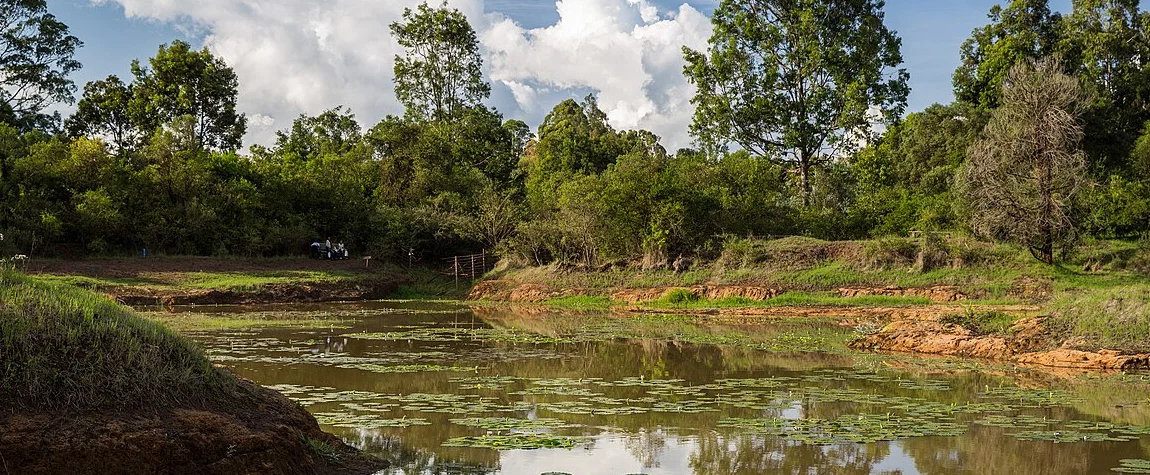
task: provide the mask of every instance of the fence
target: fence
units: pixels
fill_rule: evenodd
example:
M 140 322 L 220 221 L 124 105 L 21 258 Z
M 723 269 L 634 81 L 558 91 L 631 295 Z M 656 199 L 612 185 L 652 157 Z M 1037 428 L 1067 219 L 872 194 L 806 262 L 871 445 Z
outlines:
M 495 268 L 496 262 L 495 257 L 483 253 L 478 254 L 455 256 L 442 259 L 445 263 L 445 274 L 453 276 L 457 286 L 460 278 L 476 279 Z

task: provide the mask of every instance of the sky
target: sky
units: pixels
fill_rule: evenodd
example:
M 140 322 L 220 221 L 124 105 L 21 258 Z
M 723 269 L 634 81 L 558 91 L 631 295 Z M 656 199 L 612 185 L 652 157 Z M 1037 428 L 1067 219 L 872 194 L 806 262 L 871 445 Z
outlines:
M 393 91 L 393 58 L 402 51 L 389 35 L 388 25 L 400 19 L 404 8 L 419 5 L 419 0 L 49 0 L 49 9 L 85 43 L 75 56 L 85 67 L 72 76 L 81 91 L 84 83 L 114 74 L 128 81 L 131 60 L 147 61 L 162 44 L 178 39 L 209 49 L 235 69 L 240 81 L 239 109 L 248 116 L 247 145 L 272 143 L 276 131 L 288 128 L 300 114 L 316 115 L 341 104 L 349 108 L 366 129 L 387 115 L 403 113 Z M 522 119 L 534 128 L 557 103 L 568 98 L 580 99 L 593 92 L 616 129 L 643 128 L 657 133 L 669 150 L 691 145 L 687 131 L 693 112 L 690 103 L 694 90 L 682 76 L 682 46 L 704 51 L 711 30 L 709 18 L 719 0 L 449 0 L 449 5 L 464 12 L 479 36 L 486 78 L 492 85 L 492 97 L 486 102 L 509 118 Z M 958 63 L 959 47 L 974 29 L 987 23 L 986 13 L 998 0 L 886 0 L 886 24 L 903 38 L 902 50 L 912 89 L 907 110 L 912 112 L 953 100 L 951 76 Z M 1051 9 L 1067 12 L 1071 0 L 1051 0 Z

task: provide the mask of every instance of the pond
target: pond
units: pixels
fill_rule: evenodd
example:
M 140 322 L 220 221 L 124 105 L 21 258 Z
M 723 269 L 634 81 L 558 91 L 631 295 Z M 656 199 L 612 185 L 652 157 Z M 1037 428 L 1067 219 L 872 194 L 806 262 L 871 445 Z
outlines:
M 1150 473 L 1150 376 L 1065 374 L 971 361 L 856 354 L 843 345 L 858 329 L 825 321 L 776 320 L 766 317 L 731 319 L 667 315 L 626 316 L 519 308 L 469 307 L 446 303 L 361 303 L 235 308 L 220 307 L 187 309 L 158 318 L 174 323 L 206 348 L 213 359 L 245 377 L 280 391 L 311 411 L 326 430 L 393 463 L 387 474 L 751 474 L 774 473 L 925 474 L 1037 474 Z

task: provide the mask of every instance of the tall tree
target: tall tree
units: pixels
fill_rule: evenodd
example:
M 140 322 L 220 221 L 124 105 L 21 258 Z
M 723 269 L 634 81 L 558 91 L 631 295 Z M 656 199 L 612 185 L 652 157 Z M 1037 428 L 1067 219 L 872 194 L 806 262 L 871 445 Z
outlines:
M 131 69 L 135 78 L 131 113 L 134 121 L 148 133 L 171 123 L 182 116 L 192 116 L 196 146 L 207 149 L 234 150 L 239 148 L 246 129 L 246 118 L 236 109 L 238 82 L 236 74 L 223 60 L 214 56 L 205 48 L 200 51 L 193 51 L 188 43 L 176 40 L 169 45 L 161 45 L 155 57 L 149 60 L 149 68 L 134 60 Z
M 692 102 L 697 107 L 691 131 L 701 145 L 712 150 L 723 149 L 731 142 L 756 155 L 774 157 L 798 167 L 804 205 L 810 202 L 812 168 L 853 147 L 859 134 L 868 133 L 873 120 L 872 110 L 877 108 L 890 120 L 902 114 L 908 93 L 906 69 L 902 69 L 901 39 L 885 26 L 882 0 L 723 0 L 712 17 L 714 30 L 707 53 L 684 49 L 686 60 L 685 75 L 698 89 Z
M 137 127 L 129 112 L 133 94 L 132 86 L 125 84 L 115 75 L 110 75 L 106 79 L 89 82 L 84 88 L 84 94 L 77 106 L 77 110 L 65 123 L 67 131 L 74 136 L 102 136 L 108 138 L 116 148 L 117 152 L 122 154 L 137 148 L 144 137 L 144 132 Z
M 953 82 L 957 99 L 989 109 L 997 107 L 1001 101 L 1001 84 L 1008 71 L 1016 64 L 1027 59 L 1036 60 L 1053 54 L 1057 48 L 1061 18 L 1059 14 L 1050 12 L 1047 0 L 1010 0 L 1008 6 L 994 5 L 988 15 L 990 23 L 973 31 L 972 36 L 963 43 L 960 50 L 961 64 L 954 73 Z
M 1145 59 L 1150 57 L 1150 13 L 1140 11 L 1139 0 L 1074 0 L 1072 12 L 1064 18 L 1059 50 L 1070 74 L 1076 75 L 1094 88 L 1095 98 L 1085 124 L 1086 136 L 1085 147 L 1097 171 L 1115 172 L 1121 169 L 1144 125 L 1150 118 L 1150 68 Z
M 971 208 L 973 229 L 984 236 L 1009 239 L 1027 247 L 1036 258 L 1049 264 L 1054 262 L 1053 251 L 1056 245 L 1070 242 L 1075 234 L 1075 225 L 1068 211 L 1076 194 L 1084 184 L 1085 155 L 1079 145 L 1084 133 L 1079 121 L 1090 101 L 1076 78 L 1063 74 L 1060 62 L 1048 59 L 1034 63 L 1027 61 L 1013 67 L 1002 82 L 1002 106 L 995 110 L 980 140 L 971 146 L 960 180 L 963 191 Z
M 395 56 L 394 74 L 395 90 L 401 103 L 406 107 L 408 116 L 423 119 L 435 119 L 454 118 L 462 109 L 476 107 L 490 94 L 490 87 L 482 78 L 482 60 L 479 54 L 477 35 L 463 14 L 457 9 L 448 9 L 445 1 L 439 8 L 432 8 L 426 3 L 420 5 L 417 10 L 405 9 L 402 21 L 390 24 L 391 33 L 405 51 L 405 56 Z
M 45 0 L 0 0 L 0 118 L 6 115 L 19 121 L 24 129 L 45 125 L 51 121 L 43 112 L 44 108 L 55 102 L 72 103 L 76 85 L 68 78 L 70 73 L 80 68 L 81 64 L 73 59 L 74 51 L 83 44 L 78 38 L 69 34 L 69 28 L 48 12 Z

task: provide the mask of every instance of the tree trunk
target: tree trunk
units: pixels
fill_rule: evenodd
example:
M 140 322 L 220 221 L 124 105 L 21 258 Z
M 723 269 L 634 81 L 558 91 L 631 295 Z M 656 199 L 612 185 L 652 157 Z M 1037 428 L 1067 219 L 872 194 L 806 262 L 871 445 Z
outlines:
M 811 158 L 810 154 L 805 151 L 800 151 L 799 163 L 801 182 L 801 188 L 802 204 L 804 208 L 809 207 L 811 200 L 811 185 L 810 180 Z

